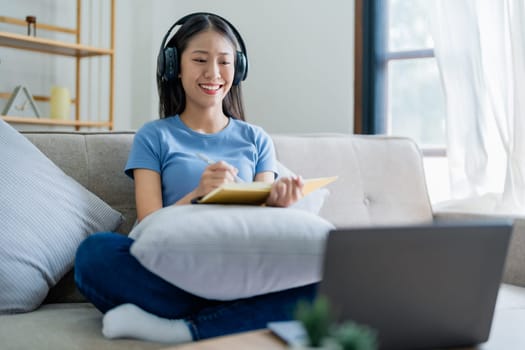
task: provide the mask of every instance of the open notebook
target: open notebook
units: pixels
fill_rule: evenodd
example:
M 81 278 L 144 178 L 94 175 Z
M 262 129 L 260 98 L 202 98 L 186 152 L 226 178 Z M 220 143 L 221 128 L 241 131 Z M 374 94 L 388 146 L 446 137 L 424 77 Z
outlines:
M 222 185 L 197 201 L 200 204 L 236 204 L 259 205 L 264 204 L 270 192 L 272 183 L 258 182 L 244 183 L 236 182 Z M 303 195 L 306 195 L 316 190 L 329 184 L 337 179 L 337 175 L 332 177 L 313 178 L 304 180 Z

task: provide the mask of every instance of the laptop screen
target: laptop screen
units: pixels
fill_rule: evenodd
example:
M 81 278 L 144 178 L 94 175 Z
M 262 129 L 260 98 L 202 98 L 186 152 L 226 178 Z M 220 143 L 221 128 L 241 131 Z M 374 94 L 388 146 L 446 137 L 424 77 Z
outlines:
M 401 349 L 471 345 L 486 341 L 489 335 L 498 290 L 500 285 L 513 222 L 504 221 L 499 222 L 437 224 L 422 226 L 340 229 L 332 231 L 329 235 L 326 247 L 320 293 L 327 297 L 338 320 L 350 320 L 370 326 L 377 331 L 383 349 Z

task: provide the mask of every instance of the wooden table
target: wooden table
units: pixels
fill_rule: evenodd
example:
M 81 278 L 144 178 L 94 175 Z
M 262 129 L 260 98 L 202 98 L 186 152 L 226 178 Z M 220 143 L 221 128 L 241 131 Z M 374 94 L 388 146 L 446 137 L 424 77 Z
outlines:
M 458 348 L 455 350 L 521 350 L 525 349 L 525 309 L 516 308 L 510 309 L 496 310 L 492 327 L 489 341 L 475 347 L 463 348 Z M 259 349 L 264 350 L 280 350 L 287 349 L 287 345 L 274 335 L 268 330 L 254 331 L 210 339 L 182 345 L 167 348 L 163 350 L 255 350 Z
M 275 336 L 268 330 L 259 330 L 250 332 L 240 333 L 236 335 L 232 335 L 214 338 L 169 348 L 169 349 L 174 350 L 218 350 L 222 349 L 227 350 L 244 350 L 253 349 L 276 350 L 286 349 L 287 347 L 285 343 Z

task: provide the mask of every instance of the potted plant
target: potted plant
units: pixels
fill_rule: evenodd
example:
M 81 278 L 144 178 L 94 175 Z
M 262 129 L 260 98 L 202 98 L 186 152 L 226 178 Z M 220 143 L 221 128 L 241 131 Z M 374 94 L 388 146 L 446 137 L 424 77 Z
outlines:
M 333 328 L 328 339 L 330 341 L 334 341 L 338 345 L 340 350 L 374 350 L 378 349 L 376 332 L 367 326 L 361 325 L 351 321 L 347 321 Z
M 322 296 L 315 299 L 312 303 L 302 302 L 298 304 L 295 314 L 295 318 L 302 323 L 306 334 L 308 343 L 304 349 L 343 350 L 374 350 L 378 349 L 376 332 L 369 327 L 350 321 L 338 324 L 333 321 L 333 317 L 328 300 Z

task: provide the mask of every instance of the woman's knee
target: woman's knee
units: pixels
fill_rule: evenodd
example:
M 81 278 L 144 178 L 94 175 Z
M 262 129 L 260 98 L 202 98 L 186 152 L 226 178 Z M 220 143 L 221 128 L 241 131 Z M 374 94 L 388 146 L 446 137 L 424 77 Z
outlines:
M 79 267 L 83 267 L 87 263 L 91 263 L 95 260 L 98 260 L 96 256 L 105 255 L 102 251 L 106 249 L 107 244 L 104 242 L 108 241 L 108 237 L 112 233 L 98 233 L 89 236 L 83 240 L 77 249 L 75 259 L 75 266 Z
M 117 252 L 129 248 L 130 243 L 128 242 L 129 238 L 113 233 L 97 233 L 87 237 L 78 247 L 75 258 L 75 277 L 81 277 L 91 273 L 97 274 L 105 270 L 109 266 L 115 266 L 116 262 L 112 260 L 119 258 Z

